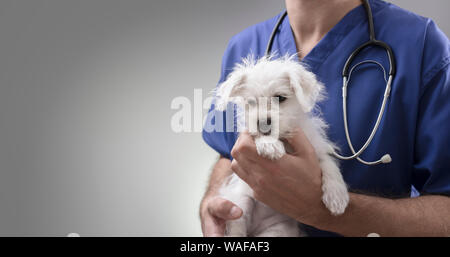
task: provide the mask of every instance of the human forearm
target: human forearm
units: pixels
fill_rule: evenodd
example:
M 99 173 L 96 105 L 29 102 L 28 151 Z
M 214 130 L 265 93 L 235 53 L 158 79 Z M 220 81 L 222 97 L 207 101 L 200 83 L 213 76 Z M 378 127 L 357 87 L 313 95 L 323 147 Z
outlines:
M 262 202 L 273 209 L 297 220 L 302 223 L 310 225 L 322 230 L 331 231 L 347 236 L 366 236 L 371 233 L 376 233 L 382 236 L 450 236 L 450 197 L 435 195 L 421 196 L 417 198 L 399 199 L 395 200 L 353 193 L 350 193 L 350 201 L 344 213 L 339 216 L 333 216 L 323 203 L 323 173 L 314 149 L 301 129 L 298 129 L 292 138 L 287 139 L 294 150 L 292 154 L 287 154 L 280 159 L 275 161 L 268 160 L 258 155 L 253 139 L 248 133 L 242 132 L 231 153 L 234 158 L 232 165 L 233 171 L 253 189 L 255 199 Z
M 208 186 L 207 189 L 205 193 L 205 197 L 217 194 L 218 191 L 223 182 L 228 176 L 232 174 L 231 166 L 231 162 L 228 158 L 221 156 L 220 156 L 218 160 L 215 164 L 213 168 L 208 182 Z
M 242 214 L 242 210 L 231 202 L 218 196 L 219 190 L 222 184 L 227 177 L 232 174 L 231 163 L 229 159 L 221 156 L 215 164 L 211 173 L 206 192 L 200 206 L 200 217 L 204 236 L 224 236 L 225 228 L 225 223 L 227 220 L 238 219 Z
M 323 216 L 316 220 L 316 224 L 311 224 L 321 229 L 331 231 L 347 236 L 366 236 L 371 233 L 376 233 L 382 236 L 450 236 L 450 198 L 445 196 L 432 195 L 415 198 L 399 199 L 394 200 L 390 199 L 351 193 L 350 196 L 350 203 L 345 213 L 340 216 L 333 216 L 325 212 Z

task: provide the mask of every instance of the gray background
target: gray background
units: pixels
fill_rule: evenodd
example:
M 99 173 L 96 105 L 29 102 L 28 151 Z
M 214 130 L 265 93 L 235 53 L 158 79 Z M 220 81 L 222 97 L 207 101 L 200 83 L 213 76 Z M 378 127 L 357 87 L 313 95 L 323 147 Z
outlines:
M 273 16 L 283 8 L 285 1 L 261 0 L 161 0 L 157 1 L 121 0 L 0 0 L 0 236 L 64 236 L 71 232 L 87 236 L 201 236 L 198 214 L 198 205 L 204 191 L 210 168 L 217 154 L 204 144 L 199 133 L 174 134 L 170 128 L 170 118 L 176 112 L 169 107 L 172 99 L 178 95 L 193 99 L 193 88 L 201 88 L 208 92 L 213 89 L 219 77 L 220 60 L 229 38 L 246 27 Z M 392 2 L 422 15 L 431 17 L 450 36 L 450 25 L 448 13 L 450 2 L 446 0 L 398 0 Z

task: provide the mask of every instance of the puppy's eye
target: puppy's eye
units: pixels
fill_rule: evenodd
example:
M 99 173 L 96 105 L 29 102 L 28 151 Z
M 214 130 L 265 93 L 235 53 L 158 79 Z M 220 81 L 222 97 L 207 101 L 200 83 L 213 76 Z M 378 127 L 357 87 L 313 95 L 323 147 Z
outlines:
M 286 99 L 287 101 L 287 97 L 279 95 L 274 96 L 277 98 L 278 98 L 279 103 L 281 103 L 285 101 Z

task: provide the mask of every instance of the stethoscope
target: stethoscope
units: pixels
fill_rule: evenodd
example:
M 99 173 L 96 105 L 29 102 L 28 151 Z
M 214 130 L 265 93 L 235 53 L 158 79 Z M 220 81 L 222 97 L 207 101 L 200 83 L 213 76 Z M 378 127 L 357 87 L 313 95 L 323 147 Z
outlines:
M 359 157 L 368 147 L 377 131 L 386 108 L 386 104 L 390 94 L 392 81 L 395 75 L 395 62 L 393 52 L 390 46 L 386 43 L 375 38 L 373 18 L 372 12 L 368 0 L 362 0 L 362 2 L 366 12 L 369 26 L 370 40 L 355 49 L 348 58 L 344 66 L 342 74 L 343 79 L 342 94 L 343 117 L 345 133 L 348 145 L 353 155 L 349 156 L 343 156 L 339 154 L 333 149 L 330 148 L 330 154 L 334 155 L 337 159 L 346 160 L 356 159 L 360 162 L 367 165 L 375 165 L 383 163 L 390 163 L 392 160 L 390 155 L 388 154 L 383 155 L 379 160 L 367 162 Z M 372 63 L 378 65 L 383 71 L 384 77 L 386 84 L 383 100 L 379 112 L 376 122 L 368 138 L 362 147 L 356 152 L 350 138 L 347 119 L 347 89 L 352 73 L 357 66 L 367 63 Z M 355 58 L 361 51 L 370 46 L 378 46 L 384 49 L 388 55 L 390 67 L 388 79 L 386 81 L 386 73 L 384 67 L 379 62 L 372 60 L 363 61 L 358 63 L 350 69 L 350 65 Z M 274 38 L 280 26 L 287 14 L 286 10 L 278 20 L 272 32 L 265 52 L 266 56 L 270 55 Z

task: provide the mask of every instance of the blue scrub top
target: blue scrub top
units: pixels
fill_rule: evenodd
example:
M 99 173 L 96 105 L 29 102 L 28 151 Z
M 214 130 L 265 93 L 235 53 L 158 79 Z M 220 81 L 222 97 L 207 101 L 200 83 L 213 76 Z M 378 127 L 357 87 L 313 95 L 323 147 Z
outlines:
M 450 41 L 431 19 L 425 18 L 380 0 L 370 0 L 377 39 L 384 41 L 392 47 L 397 64 L 397 70 L 387 108 L 378 130 L 371 144 L 362 155 L 363 159 L 370 161 L 379 159 L 383 155 L 389 152 L 393 161 L 388 164 L 366 166 L 354 160 L 340 162 L 341 172 L 351 191 L 392 198 L 409 197 L 416 189 L 421 195 L 428 194 L 450 195 Z M 364 7 L 360 5 L 351 11 L 336 25 L 326 35 L 302 61 L 324 84 L 326 88 L 327 99 L 319 103 L 321 114 L 329 125 L 328 134 L 329 138 L 338 145 L 344 155 L 351 155 L 345 136 L 343 121 L 341 91 L 343 66 L 350 53 L 369 39 L 368 25 Z M 349 83 L 348 102 L 348 119 L 351 138 L 355 149 L 359 149 L 368 137 L 376 120 L 384 93 L 385 83 L 382 70 L 377 66 L 370 63 L 357 67 Z M 224 55 L 219 83 L 223 82 L 236 64 L 251 53 L 258 57 L 263 56 L 268 39 L 281 13 L 273 18 L 248 28 L 231 39 Z M 231 158 L 230 152 L 239 134 L 228 132 L 207 132 L 204 128 L 203 135 L 205 142 L 223 156 Z M 285 18 L 274 40 L 273 50 L 281 55 L 297 53 L 296 46 L 288 18 Z M 375 47 L 363 50 L 352 64 L 364 60 L 377 60 L 389 71 L 389 62 L 384 50 Z M 305 229 L 311 236 L 331 236 L 335 234 L 318 230 L 305 225 Z M 212 104 L 207 120 L 214 120 L 215 109 Z M 227 119 L 229 123 L 233 116 L 220 113 L 226 119 L 221 125 L 225 128 Z

